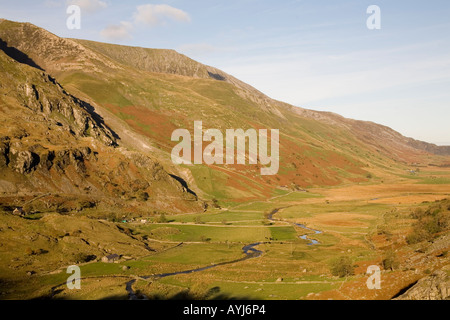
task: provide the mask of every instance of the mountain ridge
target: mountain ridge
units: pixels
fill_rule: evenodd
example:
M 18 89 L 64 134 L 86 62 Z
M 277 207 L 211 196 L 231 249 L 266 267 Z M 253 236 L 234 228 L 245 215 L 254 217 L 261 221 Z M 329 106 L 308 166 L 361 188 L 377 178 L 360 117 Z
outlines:
M 400 174 L 409 166 L 426 162 L 449 163 L 446 155 L 450 154 L 450 147 L 442 147 L 405 137 L 391 128 L 371 122 L 348 119 L 333 113 L 309 110 L 271 99 L 253 87 L 215 68 L 206 66 L 172 50 L 129 47 L 76 39 L 64 39 L 31 24 L 24 24 L 3 20 L 0 24 L 0 36 L 5 46 L 21 52 L 38 66 L 46 71 L 68 90 L 89 103 L 95 112 L 108 115 L 107 125 L 115 132 L 121 132 L 117 141 L 121 148 L 127 140 L 127 147 L 141 153 L 151 153 L 163 162 L 163 166 L 176 174 L 185 173 L 184 179 L 192 181 L 190 187 L 209 198 L 236 199 L 258 198 L 270 195 L 273 189 L 280 186 L 305 187 L 317 185 L 336 185 L 346 182 L 368 182 L 373 175 L 387 176 Z M 233 128 L 283 128 L 280 139 L 283 168 L 277 176 L 263 178 L 255 173 L 260 167 L 226 166 L 213 166 L 178 168 L 170 162 L 170 152 L 174 144 L 170 140 L 171 133 L 178 128 L 192 129 L 193 121 L 204 119 L 204 127 L 224 129 Z M 211 175 L 216 177 L 218 185 L 207 186 L 202 180 Z
M 217 80 L 226 81 L 244 88 L 243 82 L 216 68 L 204 65 L 172 49 L 152 49 L 140 47 L 134 47 L 103 43 L 87 40 L 71 39 L 94 49 L 99 46 L 106 46 L 110 48 L 122 48 L 127 53 L 119 57 L 115 53 L 118 51 L 112 50 L 107 50 L 106 54 L 110 53 L 109 57 L 114 58 L 121 62 L 127 63 L 131 66 L 153 72 L 175 74 L 192 77 L 206 78 L 212 78 Z M 439 155 L 450 155 L 450 146 L 439 146 L 435 144 L 422 141 L 409 137 L 404 137 L 408 140 L 407 144 L 411 147 Z M 310 113 L 315 113 L 317 118 L 330 119 L 337 116 L 348 121 L 365 123 L 369 126 L 378 125 L 388 130 L 397 132 L 390 127 L 370 121 L 366 121 L 347 118 L 332 112 L 326 112 L 311 110 L 296 106 L 290 106 L 301 109 L 300 113 L 309 117 L 315 117 Z M 161 70 L 160 64 L 145 56 L 148 53 L 154 53 L 159 52 L 163 54 L 169 54 L 173 56 L 166 59 L 171 63 L 175 64 L 174 68 L 171 72 L 170 66 L 166 66 L 167 70 Z M 198 71 L 203 67 L 203 72 L 198 73 L 194 71 L 172 71 L 179 69 L 180 58 L 196 66 L 191 68 Z M 244 84 L 247 89 L 256 92 L 268 102 L 286 104 L 282 102 L 270 98 L 250 85 Z M 129 63 L 130 50 L 137 54 L 140 50 L 141 57 L 140 61 L 135 56 L 134 61 L 138 60 L 138 64 Z M 217 77 L 213 76 L 212 74 L 219 76 Z M 148 62 L 152 63 L 149 66 Z

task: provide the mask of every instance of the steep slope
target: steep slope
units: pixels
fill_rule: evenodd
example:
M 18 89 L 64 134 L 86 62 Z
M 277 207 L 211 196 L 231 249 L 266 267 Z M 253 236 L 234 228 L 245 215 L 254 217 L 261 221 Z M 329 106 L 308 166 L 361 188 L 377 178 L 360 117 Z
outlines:
M 271 99 L 250 86 L 217 69 L 203 65 L 171 50 L 158 50 L 120 46 L 81 40 L 63 39 L 33 25 L 0 20 L 0 36 L 4 47 L 15 49 L 23 53 L 30 65 L 46 70 L 68 90 L 90 104 L 93 108 L 107 120 L 107 124 L 117 133 L 124 138 L 117 141 L 120 146 L 157 157 L 164 166 L 183 178 L 198 193 L 205 197 L 225 200 L 236 199 L 264 198 L 272 194 L 274 187 L 285 186 L 294 188 L 318 185 L 336 185 L 347 182 L 365 182 L 375 176 L 378 180 L 405 172 L 405 165 L 427 161 L 448 161 L 448 157 L 436 158 L 429 153 L 448 155 L 448 149 L 406 138 L 389 128 L 372 123 L 346 119 L 334 114 L 314 111 L 291 106 Z M 193 132 L 193 122 L 202 119 L 204 128 L 216 128 L 222 130 L 234 128 L 280 129 L 280 159 L 281 167 L 278 175 L 262 177 L 259 173 L 261 165 L 251 166 L 233 165 L 215 166 L 173 166 L 170 160 L 170 153 L 175 144 L 170 138 L 174 129 L 185 128 Z
M 231 83 L 238 89 L 238 94 L 253 101 L 258 102 L 263 109 L 268 107 L 279 116 L 283 116 L 279 109 L 287 109 L 304 117 L 327 122 L 334 125 L 344 126 L 366 142 L 377 146 L 381 145 L 375 141 L 382 138 L 384 142 L 388 142 L 386 147 L 391 150 L 419 150 L 439 155 L 450 155 L 450 146 L 439 146 L 410 138 L 405 137 L 390 128 L 374 123 L 348 119 L 333 113 L 316 111 L 290 106 L 281 102 L 271 99 L 250 86 L 218 69 L 199 63 L 173 50 L 143 48 L 122 46 L 75 39 L 73 40 L 99 53 L 104 54 L 116 61 L 137 69 L 157 73 L 174 74 L 203 79 L 214 79 Z M 389 146 L 390 141 L 393 145 Z
M 449 300 L 450 294 L 450 290 L 449 269 L 450 269 L 447 265 L 443 270 L 438 270 L 429 276 L 421 279 L 414 285 L 403 294 L 393 300 Z
M 152 210 L 165 210 L 174 212 L 187 211 L 202 211 L 202 203 L 177 180 L 164 170 L 158 162 L 148 156 L 133 152 L 114 148 L 117 140 L 113 133 L 103 122 L 101 117 L 94 113 L 90 105 L 71 95 L 54 79 L 46 73 L 38 69 L 16 61 L 0 50 L 0 191 L 3 195 L 2 204 L 11 206 L 10 196 L 18 195 L 31 197 L 46 194 L 63 198 L 75 198 L 73 207 L 82 209 L 84 203 L 88 208 L 104 200 L 102 205 L 112 210 L 116 207 Z M 64 201 L 54 200 L 47 202 L 49 210 L 52 206 L 58 208 Z M 135 203 L 135 198 L 139 198 L 141 202 L 138 207 Z M 62 208 L 68 211 L 74 208 Z
M 151 49 L 147 48 L 123 46 L 78 39 L 71 39 L 74 41 L 100 54 L 103 54 L 112 59 L 129 67 L 154 73 L 160 73 L 178 75 L 194 78 L 205 79 L 212 79 L 229 83 L 233 85 L 237 94 L 244 98 L 258 103 L 263 110 L 268 110 L 282 117 L 282 113 L 278 110 L 276 102 L 249 85 L 230 75 L 216 68 L 202 64 L 188 57 L 173 50 L 163 49 Z

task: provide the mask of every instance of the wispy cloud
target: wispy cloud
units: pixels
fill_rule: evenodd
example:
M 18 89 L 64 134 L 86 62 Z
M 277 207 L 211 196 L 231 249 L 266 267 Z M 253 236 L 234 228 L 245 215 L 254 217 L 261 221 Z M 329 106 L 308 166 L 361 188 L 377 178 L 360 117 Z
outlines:
M 114 25 L 110 25 L 101 31 L 101 36 L 109 40 L 116 41 L 121 41 L 131 39 L 131 31 L 133 30 L 133 26 L 130 22 L 122 21 L 118 24 Z
M 137 6 L 137 10 L 134 15 L 134 22 L 146 24 L 151 26 L 155 26 L 165 24 L 167 20 L 171 20 L 181 22 L 190 22 L 191 20 L 189 14 L 180 9 L 164 4 L 155 5 L 151 4 L 144 5 Z
M 132 38 L 131 34 L 133 30 L 137 25 L 142 24 L 152 27 L 166 24 L 168 20 L 180 22 L 190 22 L 191 20 L 189 14 L 180 9 L 163 4 L 157 5 L 148 4 L 137 6 L 131 21 L 122 21 L 118 24 L 111 24 L 101 31 L 101 36 L 109 40 L 118 41 L 128 40 Z M 207 48 L 207 45 L 199 46 L 192 45 L 184 48 L 186 49 L 198 52 L 202 50 L 212 50 L 212 47 Z M 98 8 L 103 1 L 96 0 L 78 0 L 78 2 L 86 2 L 85 5 L 89 2 L 96 2 Z

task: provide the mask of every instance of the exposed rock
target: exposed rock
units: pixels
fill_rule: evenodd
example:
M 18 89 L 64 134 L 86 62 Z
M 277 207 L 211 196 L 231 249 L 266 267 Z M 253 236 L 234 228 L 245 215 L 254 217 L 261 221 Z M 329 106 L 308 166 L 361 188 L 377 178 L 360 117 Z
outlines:
M 412 287 L 405 293 L 398 297 L 393 300 L 446 300 L 450 299 L 450 284 L 449 277 L 446 271 L 442 270 L 438 270 L 429 276 L 420 280 Z
M 5 143 L 7 142 L 1 142 L 0 140 L 0 168 L 6 167 L 8 165 L 9 161 L 9 155 L 8 157 L 9 151 L 9 144 Z
M 13 169 L 23 174 L 26 173 L 30 173 L 35 170 L 35 169 L 38 165 L 40 162 L 40 158 L 37 154 L 30 151 L 23 151 L 11 150 L 11 165 Z
M 57 113 L 63 116 L 62 120 L 66 120 L 64 127 L 69 131 L 80 137 L 85 136 L 91 136 L 100 140 L 107 146 L 117 145 L 110 130 L 97 120 L 98 117 L 93 110 L 88 111 L 89 105 L 81 100 L 70 95 L 62 89 L 60 85 L 55 82 L 56 88 L 62 90 L 62 99 L 53 97 L 54 93 L 47 92 L 38 85 L 28 83 L 19 85 L 18 92 L 22 92 L 23 98 L 23 104 L 34 111 L 42 113 L 45 117 L 50 118 L 53 113 Z M 40 80 L 44 81 L 50 76 L 43 74 Z

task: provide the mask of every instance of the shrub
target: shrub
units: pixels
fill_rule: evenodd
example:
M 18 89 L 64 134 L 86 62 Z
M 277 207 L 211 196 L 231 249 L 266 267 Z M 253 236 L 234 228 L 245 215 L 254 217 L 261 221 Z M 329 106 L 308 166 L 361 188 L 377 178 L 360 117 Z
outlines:
M 220 206 L 218 200 L 214 198 L 213 200 L 212 198 L 213 206 L 214 208 L 219 209 L 222 207 Z
M 409 234 L 406 238 L 407 243 L 410 244 L 415 244 L 429 239 L 431 236 L 427 231 L 419 228 L 414 228 L 413 232 Z
M 388 251 L 385 256 L 382 262 L 383 268 L 386 270 L 393 270 L 398 268 L 399 267 L 399 263 L 397 260 L 396 254 L 392 251 Z
M 346 256 L 343 256 L 332 262 L 331 267 L 331 272 L 333 276 L 343 277 L 350 276 L 354 274 L 354 270 L 352 262 L 350 258 Z
M 419 207 L 410 215 L 414 218 L 418 219 L 418 222 L 414 225 L 413 230 L 406 238 L 408 244 L 413 244 L 424 241 L 428 241 L 432 239 L 437 234 L 446 230 L 450 227 L 450 215 L 442 210 L 442 205 L 437 206 L 433 204 L 429 209 L 425 211 Z
M 167 223 L 168 219 L 167 221 L 167 217 L 166 219 L 164 212 L 163 214 L 162 212 L 159 218 L 159 221 L 157 222 L 162 223 Z
M 96 259 L 96 256 L 94 255 L 90 255 L 83 253 L 78 253 L 74 256 L 74 261 L 75 259 L 76 263 L 83 263 L 92 261 Z
M 203 235 L 200 237 L 200 238 L 202 242 L 209 242 L 213 239 L 207 237 Z
M 419 219 L 423 217 L 424 215 L 424 210 L 421 208 L 416 208 L 414 212 L 411 215 L 411 217 L 415 219 Z
M 202 217 L 198 216 L 194 218 L 195 225 L 196 224 L 204 224 L 204 223 L 201 218 Z

